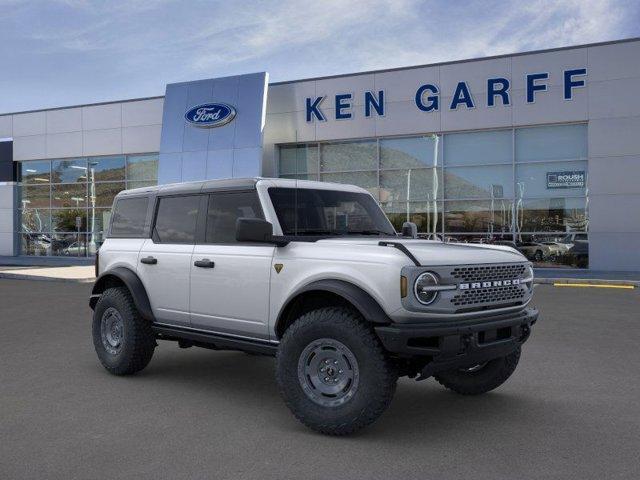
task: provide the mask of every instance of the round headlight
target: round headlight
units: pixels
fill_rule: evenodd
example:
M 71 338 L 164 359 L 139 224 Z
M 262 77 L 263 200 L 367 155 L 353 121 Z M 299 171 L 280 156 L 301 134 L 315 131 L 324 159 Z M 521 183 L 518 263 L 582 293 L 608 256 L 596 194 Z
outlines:
M 424 305 L 429 305 L 436 299 L 438 292 L 437 290 L 431 288 L 438 285 L 438 279 L 433 273 L 425 272 L 420 275 L 416 280 L 414 286 L 414 294 L 419 302 Z

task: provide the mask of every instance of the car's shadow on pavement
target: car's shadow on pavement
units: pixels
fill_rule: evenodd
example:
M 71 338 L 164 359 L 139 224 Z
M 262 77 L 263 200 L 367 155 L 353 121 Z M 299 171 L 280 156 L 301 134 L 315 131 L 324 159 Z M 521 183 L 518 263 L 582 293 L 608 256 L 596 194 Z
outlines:
M 261 415 L 274 429 L 289 432 L 313 433 L 297 422 L 287 409 L 278 393 L 274 375 L 274 358 L 237 352 L 217 352 L 198 349 L 181 350 L 171 347 L 170 351 L 164 347 L 144 371 L 134 377 L 128 377 L 133 382 L 152 383 L 156 389 L 175 391 L 179 389 L 188 395 L 196 394 L 207 404 L 203 406 L 203 416 L 211 404 L 232 403 L 235 408 L 246 409 L 246 415 Z M 395 442 L 412 441 L 419 437 L 426 441 L 434 436 L 454 438 L 464 434 L 468 440 L 476 437 L 481 440 L 485 432 L 501 428 L 517 431 L 524 428 L 525 416 L 530 418 L 531 410 L 538 410 L 535 400 L 505 387 L 481 396 L 462 396 L 448 391 L 431 379 L 420 382 L 404 378 L 399 380 L 397 391 L 389 409 L 375 424 L 351 437 L 375 439 Z

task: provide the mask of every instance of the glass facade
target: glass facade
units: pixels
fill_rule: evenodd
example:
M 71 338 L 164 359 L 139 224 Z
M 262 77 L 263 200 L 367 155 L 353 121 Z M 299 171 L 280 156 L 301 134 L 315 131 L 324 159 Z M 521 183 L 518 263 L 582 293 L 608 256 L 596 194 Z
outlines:
M 22 255 L 34 255 L 84 257 L 93 255 L 103 240 L 103 233 L 109 222 L 113 200 L 116 194 L 123 190 L 157 184 L 158 154 L 147 155 L 90 157 L 67 159 L 39 160 L 20 162 L 19 175 L 19 235 Z
M 406 220 L 416 223 L 420 236 L 454 242 L 491 243 L 515 246 L 538 266 L 555 266 L 587 268 L 588 262 L 587 124 L 561 125 L 403 137 L 369 139 L 353 141 L 284 145 L 279 146 L 279 177 L 355 184 L 368 190 L 378 201 L 398 231 Z

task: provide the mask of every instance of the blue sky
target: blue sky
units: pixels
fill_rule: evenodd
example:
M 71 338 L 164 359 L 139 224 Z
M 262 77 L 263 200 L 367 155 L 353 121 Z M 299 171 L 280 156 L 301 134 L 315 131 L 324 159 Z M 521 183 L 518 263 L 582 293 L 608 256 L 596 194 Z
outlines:
M 336 0 L 294 1 L 228 1 L 172 0 L 114 1 L 54 0 L 38 1 L 0 0 L 0 113 L 148 96 L 163 95 L 166 83 L 267 70 L 271 81 L 276 81 L 421 64 L 626 38 L 640 36 L 640 4 L 637 0 L 493 1 Z

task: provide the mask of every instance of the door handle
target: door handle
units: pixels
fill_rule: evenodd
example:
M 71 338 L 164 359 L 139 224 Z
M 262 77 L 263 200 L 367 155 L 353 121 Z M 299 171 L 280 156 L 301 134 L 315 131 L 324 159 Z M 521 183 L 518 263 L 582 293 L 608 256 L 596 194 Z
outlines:
M 149 257 L 142 258 L 140 261 L 141 263 L 150 265 L 154 265 L 158 263 L 158 260 L 155 258 L 151 256 L 147 256 Z
M 202 268 L 214 268 L 215 264 L 214 262 L 208 259 L 201 259 L 203 260 L 198 260 L 194 262 L 194 266 Z

